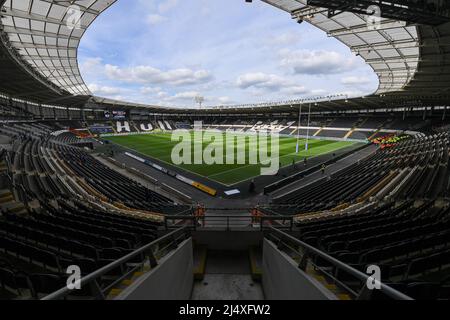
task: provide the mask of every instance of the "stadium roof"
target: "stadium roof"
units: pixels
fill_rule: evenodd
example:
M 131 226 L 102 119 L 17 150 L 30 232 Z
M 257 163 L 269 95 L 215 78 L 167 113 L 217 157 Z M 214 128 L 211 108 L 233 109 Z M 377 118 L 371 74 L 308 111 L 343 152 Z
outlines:
M 262 0 L 291 14 L 293 18 L 309 22 L 345 44 L 356 54 L 362 57 L 372 67 L 379 77 L 380 83 L 377 93 L 383 93 L 401 90 L 409 83 L 417 70 L 420 56 L 418 31 L 415 26 L 408 26 L 406 22 L 389 20 L 381 18 L 379 27 L 372 26 L 368 27 L 368 16 L 347 12 L 342 13 L 333 17 L 328 18 L 328 9 L 308 6 L 305 0 L 300 1 L 294 0 Z
M 75 103 L 67 96 L 76 96 L 78 101 L 86 101 L 91 95 L 80 74 L 77 58 L 77 52 L 80 41 L 84 33 L 97 17 L 117 0 L 0 0 L 0 5 L 4 2 L 1 14 L 0 34 L 3 49 L 2 60 L 6 60 L 7 53 L 15 58 L 13 62 L 15 66 L 9 74 L 18 77 L 18 83 L 10 82 L 9 88 L 0 87 L 0 91 L 15 96 L 19 94 L 22 99 L 29 99 L 37 101 L 67 104 Z M 329 17 L 328 9 L 308 6 L 306 0 L 260 0 L 287 12 L 295 19 L 309 22 L 347 45 L 355 54 L 361 56 L 374 70 L 381 80 L 376 94 L 379 98 L 385 95 L 422 95 L 442 100 L 450 93 L 450 67 L 449 63 L 450 35 L 450 24 L 444 24 L 439 26 L 411 25 L 403 21 L 396 21 L 382 18 L 378 28 L 368 27 L 367 16 L 357 13 L 345 12 Z M 72 9 L 74 4 L 79 8 L 79 17 Z M 26 72 L 16 72 L 19 64 Z M 19 74 L 26 73 L 21 84 Z M 30 93 L 22 86 L 25 82 Z M 96 98 L 95 101 L 112 101 Z M 80 22 L 76 28 L 69 27 Z M 32 84 L 31 78 L 35 79 L 36 85 Z M 154 105 L 148 108 L 161 109 Z M 114 102 L 107 105 L 121 104 Z M 45 89 L 51 93 L 44 94 Z
M 116 1 L 106 0 L 54 1 L 50 0 L 6 0 L 2 12 L 2 18 L 3 32 L 7 33 L 9 42 L 25 61 L 46 78 L 56 85 L 74 95 L 91 95 L 80 74 L 77 58 L 78 46 L 85 31 L 96 17 Z

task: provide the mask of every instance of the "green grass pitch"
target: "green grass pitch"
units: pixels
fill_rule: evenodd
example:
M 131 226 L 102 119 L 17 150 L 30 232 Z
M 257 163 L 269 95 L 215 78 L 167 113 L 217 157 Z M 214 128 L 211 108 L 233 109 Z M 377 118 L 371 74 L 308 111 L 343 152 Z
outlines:
M 105 139 L 119 145 L 138 152 L 139 153 L 172 165 L 174 165 L 171 158 L 172 150 L 178 142 L 171 141 L 172 133 L 157 133 L 145 135 L 133 135 L 109 137 Z M 246 161 L 246 165 L 233 164 L 233 165 L 224 164 L 206 165 L 184 164 L 177 166 L 183 169 L 202 176 L 228 186 L 259 176 L 260 174 L 261 165 L 253 165 Z M 279 150 L 280 156 L 279 160 L 282 167 L 292 165 L 294 160 L 301 163 L 305 157 L 312 158 L 324 154 L 330 153 L 351 145 L 356 142 L 312 140 L 309 141 L 309 151 L 305 151 L 306 140 L 300 140 L 300 152 L 296 154 L 297 137 L 280 137 L 280 145 Z M 248 150 L 251 146 L 247 135 L 246 140 L 246 153 L 248 159 Z M 209 144 L 205 142 L 204 147 Z

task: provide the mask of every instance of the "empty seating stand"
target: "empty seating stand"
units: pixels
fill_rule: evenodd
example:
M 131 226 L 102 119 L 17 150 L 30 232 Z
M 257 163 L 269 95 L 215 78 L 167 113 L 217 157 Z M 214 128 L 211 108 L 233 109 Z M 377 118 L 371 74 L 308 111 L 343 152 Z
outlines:
M 65 178 L 73 174 L 115 204 L 119 203 L 134 209 L 171 214 L 185 211 L 188 207 L 176 205 L 169 199 L 106 167 L 82 149 L 69 145 L 80 140 L 70 133 L 54 136 L 50 135 L 56 128 L 40 123 L 26 123 L 0 127 L 1 133 L 10 136 L 13 141 L 11 151 L 1 150 L 1 158 L 7 159 L 8 184 L 16 200 L 28 205 L 28 214 L 16 214 L 8 209 L 0 210 L 0 292 L 2 298 L 5 293 L 11 298 L 38 298 L 64 287 L 67 276 L 64 270 L 71 265 L 79 265 L 84 276 L 128 254 L 134 250 L 156 239 L 161 224 L 144 217 L 140 218 L 115 211 L 107 211 L 88 202 L 82 202 L 76 186 Z M 100 286 L 106 286 L 128 271 L 123 269 L 113 271 L 106 277 L 101 279 Z M 89 297 L 89 290 L 78 294 Z M 135 260 L 138 264 L 143 258 Z
M 10 155 L 15 185 L 22 186 L 17 192 L 21 201 L 25 201 L 24 189 L 27 195 L 40 200 L 70 196 L 70 191 L 60 177 L 66 173 L 56 162 L 64 162 L 69 169 L 113 203 L 119 202 L 129 207 L 146 211 L 174 213 L 185 211 L 187 207 L 175 205 L 173 201 L 133 181 L 102 164 L 82 149 L 68 145 L 80 140 L 71 133 L 67 133 L 56 136 L 51 135 L 52 129 L 45 124 L 18 124 L 14 126 L 11 134 L 15 139 L 14 148 Z
M 382 272 L 382 281 L 416 299 L 450 299 L 448 277 L 450 270 L 450 207 L 436 207 L 434 201 L 425 201 L 420 205 L 415 201 L 407 200 L 402 203 L 390 203 L 358 214 L 327 219 L 320 221 L 302 223 L 298 226 L 300 230 L 300 239 L 326 252 L 339 260 L 365 272 L 368 265 L 376 265 L 380 267 Z M 353 282 L 343 274 L 335 274 L 339 280 L 351 287 Z M 325 267 L 322 262 L 318 260 L 314 262 Z M 429 288 L 434 288 L 430 296 Z
M 0 223 L 0 256 L 4 262 L 10 260 L 9 266 L 4 263 L 0 272 L 0 279 L 11 292 L 19 295 L 26 291 L 31 293 L 30 297 L 37 297 L 42 294 L 47 294 L 51 292 L 48 286 L 34 287 L 33 283 L 50 279 L 56 284 L 64 283 L 66 268 L 71 265 L 78 265 L 84 275 L 88 274 L 105 265 L 126 255 L 142 245 L 152 241 L 157 238 L 157 228 L 161 225 L 150 221 L 116 215 L 91 209 L 80 203 L 76 204 L 60 200 L 57 207 L 48 206 L 28 217 L 23 217 L 7 213 Z M 17 261 L 27 266 L 22 270 L 18 270 L 10 265 L 20 265 Z M 108 285 L 108 278 L 102 285 Z M 63 287 L 56 288 L 49 286 L 55 290 Z
M 445 198 L 449 197 L 450 185 L 448 168 L 449 158 L 449 133 L 442 133 L 437 135 L 406 140 L 402 141 L 392 148 L 380 150 L 371 156 L 330 176 L 326 175 L 321 179 L 305 188 L 300 189 L 276 200 L 276 204 L 283 204 L 281 208 L 276 210 L 283 214 L 297 214 L 332 209 L 340 205 L 354 203 L 360 197 L 383 181 L 389 175 L 406 169 L 412 172 L 397 191 L 396 199 L 435 199 L 440 197 Z

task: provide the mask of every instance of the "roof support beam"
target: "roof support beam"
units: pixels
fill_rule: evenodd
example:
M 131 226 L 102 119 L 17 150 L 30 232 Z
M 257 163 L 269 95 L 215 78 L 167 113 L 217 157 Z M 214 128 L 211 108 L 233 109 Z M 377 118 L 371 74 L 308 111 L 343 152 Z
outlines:
M 375 30 L 371 30 L 367 27 L 367 23 L 362 25 L 356 26 L 349 28 L 347 28 L 339 29 L 327 32 L 328 36 L 332 37 L 336 37 L 348 35 L 352 35 L 356 33 L 361 33 L 372 32 Z M 393 29 L 405 27 L 406 23 L 399 21 L 395 21 L 387 20 L 387 21 L 381 23 L 381 30 Z

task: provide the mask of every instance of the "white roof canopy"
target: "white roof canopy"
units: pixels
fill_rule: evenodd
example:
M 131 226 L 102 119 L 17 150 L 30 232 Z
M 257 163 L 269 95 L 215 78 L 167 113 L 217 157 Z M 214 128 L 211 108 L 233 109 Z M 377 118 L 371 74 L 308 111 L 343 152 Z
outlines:
M 8 35 L 10 43 L 24 60 L 38 72 L 59 87 L 75 95 L 91 95 L 80 74 L 77 58 L 77 52 L 80 40 L 88 27 L 102 12 L 116 2 L 116 0 L 6 0 L 3 9 L 1 21 L 4 33 Z M 334 37 L 344 43 L 356 54 L 362 57 L 374 70 L 379 77 L 380 82 L 377 94 L 402 91 L 416 75 L 421 56 L 418 26 L 408 26 L 405 22 L 381 19 L 380 29 L 371 30 L 367 24 L 367 16 L 345 12 L 328 19 L 327 9 L 306 6 L 306 0 L 260 0 L 287 12 L 295 19 L 302 19 L 325 31 L 330 37 Z M 79 19 L 74 20 L 74 13 L 70 7 L 74 5 L 80 9 Z M 79 28 L 67 27 L 74 23 L 79 22 Z
M 59 0 L 6 0 L 3 9 L 1 22 L 4 30 L 8 35 L 11 44 L 23 58 L 27 62 L 36 70 L 57 86 L 75 95 L 91 95 L 80 74 L 77 58 L 77 52 L 80 40 L 86 30 L 96 18 L 100 14 L 115 2 L 115 0 L 73 0 L 69 1 Z
M 328 9 L 306 6 L 306 0 L 261 0 L 291 14 L 293 18 L 301 18 L 326 32 L 330 36 L 335 37 L 349 47 L 354 53 L 359 55 L 372 67 L 379 77 L 380 83 L 377 94 L 401 90 L 410 82 L 417 70 L 420 54 L 417 27 L 408 25 L 404 22 L 381 19 L 380 27 L 376 29 L 368 28 L 367 16 L 345 12 L 328 19 Z

